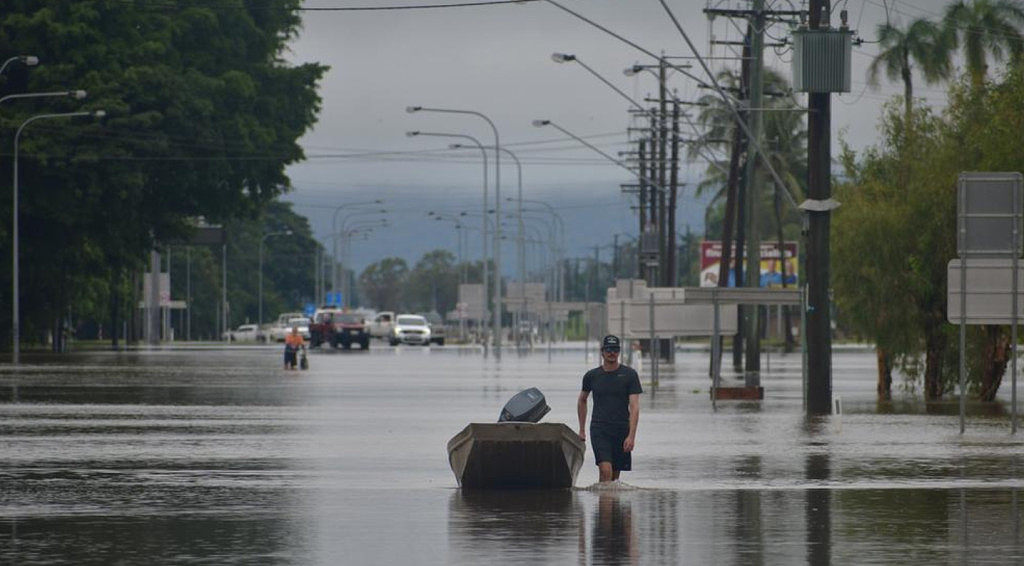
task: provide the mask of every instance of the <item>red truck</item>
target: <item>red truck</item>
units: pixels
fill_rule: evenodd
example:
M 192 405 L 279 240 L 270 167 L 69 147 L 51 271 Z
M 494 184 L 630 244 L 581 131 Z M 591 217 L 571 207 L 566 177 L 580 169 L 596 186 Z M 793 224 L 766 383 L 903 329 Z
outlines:
M 364 317 L 356 313 L 349 312 L 339 308 L 323 308 L 316 311 L 313 318 L 313 322 L 310 326 L 310 338 L 312 347 L 317 347 L 324 343 L 336 348 L 340 346 L 345 349 L 350 349 L 353 344 L 359 344 L 362 350 L 369 350 L 369 337 Z

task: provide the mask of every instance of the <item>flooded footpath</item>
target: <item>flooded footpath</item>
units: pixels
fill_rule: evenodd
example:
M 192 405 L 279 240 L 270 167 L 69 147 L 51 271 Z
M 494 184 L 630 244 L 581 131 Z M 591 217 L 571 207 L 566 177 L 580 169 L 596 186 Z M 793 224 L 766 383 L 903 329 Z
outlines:
M 1024 432 L 1009 434 L 1009 375 L 1004 382 L 1004 410 L 973 411 L 961 436 L 956 402 L 926 408 L 912 392 L 891 405 L 876 403 L 873 351 L 834 352 L 834 393 L 842 399 L 843 414 L 809 420 L 802 409 L 800 357 L 773 355 L 762 379 L 766 398 L 762 402 L 709 401 L 706 352 L 680 352 L 674 365 L 661 368 L 657 387 L 642 373 L 645 390 L 633 467 L 616 486 L 595 485 L 597 473 L 590 450 L 573 491 L 461 492 L 447 463 L 446 442 L 469 422 L 494 422 L 505 402 L 518 391 L 538 386 L 552 409 L 543 421 L 576 425 L 576 401 L 583 372 L 598 362 L 577 346 L 484 358 L 478 349 L 453 347 L 377 347 L 368 352 L 312 352 L 310 371 L 283 371 L 278 347 L 204 348 L 28 357 L 24 366 L 0 365 L 0 564 L 440 564 L 1024 564 L 1021 518 Z

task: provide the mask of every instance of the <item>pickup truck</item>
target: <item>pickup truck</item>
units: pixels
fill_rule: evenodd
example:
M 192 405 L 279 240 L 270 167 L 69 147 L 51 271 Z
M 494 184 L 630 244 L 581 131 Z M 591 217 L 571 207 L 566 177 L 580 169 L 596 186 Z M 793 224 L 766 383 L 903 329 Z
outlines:
M 395 317 L 395 313 L 390 311 L 382 311 L 377 314 L 372 321 L 369 322 L 367 326 L 370 337 L 382 339 L 390 339 L 394 327 Z
M 300 318 L 304 318 L 304 314 L 300 312 L 287 312 L 279 315 L 277 321 L 270 327 L 262 330 L 261 335 L 262 340 L 266 342 L 284 342 L 286 335 L 290 333 L 294 324 L 293 319 Z M 308 317 L 307 322 L 300 326 L 308 326 Z
M 369 336 L 364 318 L 359 314 L 347 312 L 342 309 L 334 308 L 325 308 L 316 310 L 310 329 L 310 339 L 312 347 L 328 344 L 336 349 L 339 345 L 347 350 L 354 344 L 359 344 L 364 351 L 369 349 Z

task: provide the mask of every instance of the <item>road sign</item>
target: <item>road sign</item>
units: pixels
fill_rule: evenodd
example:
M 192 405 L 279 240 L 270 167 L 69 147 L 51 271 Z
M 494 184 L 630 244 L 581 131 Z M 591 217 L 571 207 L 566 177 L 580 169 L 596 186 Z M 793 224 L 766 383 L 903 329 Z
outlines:
M 1013 264 L 1012 258 L 971 258 L 967 260 L 966 283 L 966 325 L 992 324 L 1012 324 Z M 947 319 L 952 324 L 958 325 L 961 321 L 961 260 L 953 259 L 947 265 Z M 1024 289 L 1018 284 L 1018 306 L 1024 306 Z M 1024 282 L 1024 263 L 1018 266 L 1018 282 Z M 1022 319 L 1018 313 L 1018 322 Z
M 1020 225 L 1022 205 L 1022 175 L 1018 172 L 966 172 L 959 175 L 958 187 L 958 255 L 976 257 L 1006 256 L 1021 251 L 1020 231 L 1016 227 Z

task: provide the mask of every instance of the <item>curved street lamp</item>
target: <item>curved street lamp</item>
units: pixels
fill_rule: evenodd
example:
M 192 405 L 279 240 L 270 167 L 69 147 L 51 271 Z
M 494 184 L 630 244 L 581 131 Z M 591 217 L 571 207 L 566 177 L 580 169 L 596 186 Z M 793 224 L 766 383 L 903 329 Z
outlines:
M 493 121 L 484 114 L 476 111 L 452 109 L 432 108 L 417 106 L 409 106 L 405 109 L 409 114 L 422 111 L 431 112 L 472 115 L 481 118 L 487 122 L 491 128 L 494 136 L 495 158 L 495 196 L 497 213 L 500 217 L 501 196 L 500 191 L 501 187 L 500 178 L 500 140 L 498 131 Z M 494 242 L 494 278 L 495 282 L 492 299 L 495 304 L 495 308 L 492 314 L 493 322 L 493 343 L 496 357 L 500 358 L 501 336 L 501 292 L 500 227 L 496 227 Z
M 19 55 L 21 56 L 16 56 L 6 59 L 0 67 L 0 75 L 2 75 L 9 65 L 15 62 L 21 62 L 27 66 L 31 67 L 39 64 L 39 60 L 38 57 L 30 55 Z
M 472 136 L 462 134 L 435 132 L 410 131 L 405 134 L 410 137 L 426 136 L 431 137 L 458 138 L 470 140 L 478 147 L 482 155 L 483 171 L 483 204 L 482 241 L 482 281 L 484 296 L 484 305 L 482 311 L 487 312 L 487 294 L 489 289 L 488 246 L 488 226 L 487 222 L 488 200 L 488 181 L 487 156 L 485 147 L 479 140 Z M 500 289 L 500 280 L 496 276 L 497 285 Z M 495 265 L 496 274 L 500 272 Z M 497 233 L 494 236 L 497 243 Z M 495 249 L 499 248 L 496 242 Z
M 511 157 L 516 165 L 517 169 L 518 184 L 517 199 L 518 204 L 517 209 L 518 220 L 517 227 L 517 256 L 518 278 L 521 284 L 525 285 L 525 252 L 523 239 L 524 237 L 522 219 L 522 168 L 521 163 L 516 154 L 504 147 L 500 147 L 499 151 L 505 153 Z M 517 342 L 519 338 L 518 333 L 518 316 L 521 316 L 521 312 L 517 311 L 517 319 L 513 321 L 513 326 Z M 449 149 L 461 149 L 467 147 L 462 144 L 450 144 Z M 507 198 L 508 202 L 514 199 Z
M 358 208 L 363 206 L 378 205 L 382 205 L 384 200 L 378 199 L 370 201 L 347 203 L 343 204 L 336 207 L 332 216 L 332 223 L 331 234 L 338 234 L 338 229 L 337 225 L 338 215 L 342 210 L 349 208 Z M 336 266 L 339 260 L 339 256 L 337 246 L 337 240 L 335 237 L 332 252 L 332 261 L 334 261 Z M 331 281 L 335 291 L 337 291 L 339 286 L 338 276 L 336 267 L 333 269 Z
M 12 354 L 12 363 L 16 365 L 20 362 L 20 323 L 19 250 L 19 175 L 18 163 L 20 135 L 27 125 L 37 120 L 89 116 L 101 119 L 106 113 L 102 110 L 62 113 L 52 113 L 36 115 L 28 118 L 17 129 L 14 139 L 13 168 L 12 217 L 12 339 L 13 343 Z
M 16 93 L 0 97 L 0 103 L 10 100 L 17 99 L 31 98 L 54 97 L 66 96 L 78 100 L 83 99 L 87 97 L 87 92 L 84 90 L 67 90 L 63 91 L 57 91 L 33 93 Z
M 350 296 L 349 279 L 345 274 L 347 263 L 345 258 L 344 242 L 340 256 L 338 250 L 338 241 L 346 233 L 348 225 L 350 219 L 379 214 L 387 214 L 387 210 L 382 208 L 374 210 L 358 210 L 358 208 L 372 204 L 380 204 L 384 201 L 378 200 L 372 202 L 356 203 L 347 206 L 343 205 L 335 210 L 335 216 L 332 220 L 333 235 L 332 276 L 332 287 L 335 292 L 342 291 L 342 307 L 349 307 Z M 340 227 L 334 228 L 337 218 L 337 212 L 344 208 L 352 208 L 356 209 L 341 218 Z M 344 275 L 344 281 L 340 280 Z

